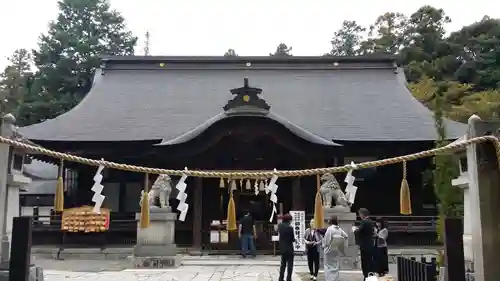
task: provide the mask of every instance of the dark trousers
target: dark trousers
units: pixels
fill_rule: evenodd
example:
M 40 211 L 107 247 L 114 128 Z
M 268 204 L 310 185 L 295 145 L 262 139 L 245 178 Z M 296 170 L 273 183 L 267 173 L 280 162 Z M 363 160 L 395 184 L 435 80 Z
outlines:
M 319 266 L 320 258 L 319 253 L 317 247 L 313 247 L 313 248 L 307 250 L 307 259 L 308 263 L 309 271 L 312 276 L 318 276 Z
M 388 251 L 387 247 L 377 247 L 375 250 L 375 254 L 374 258 L 376 266 L 376 272 L 381 276 L 386 274 L 389 272 L 388 259 Z
M 284 253 L 286 254 L 281 254 L 281 263 L 279 272 L 279 276 L 278 280 L 280 281 L 284 281 L 285 279 L 284 280 L 285 266 L 287 269 L 287 274 L 286 281 L 290 281 L 292 280 L 291 275 L 292 277 L 294 258 L 294 254 L 292 253 Z
M 374 248 L 372 247 L 365 247 L 360 249 L 361 264 L 363 275 L 365 278 L 369 276 L 369 273 L 373 273 L 375 272 L 374 263 Z
M 241 238 L 241 253 L 243 256 L 247 256 L 249 254 L 253 256 L 255 256 L 256 248 L 255 250 L 254 238 L 252 234 L 242 234 L 240 240 Z

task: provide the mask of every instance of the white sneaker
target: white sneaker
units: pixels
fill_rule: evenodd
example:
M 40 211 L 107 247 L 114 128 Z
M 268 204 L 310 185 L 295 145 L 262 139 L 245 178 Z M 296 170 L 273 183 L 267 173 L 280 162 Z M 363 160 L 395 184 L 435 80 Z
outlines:
M 315 281 L 317 280 L 317 277 L 313 276 L 312 280 Z
M 314 280 L 314 276 L 312 275 L 310 275 L 310 280 Z

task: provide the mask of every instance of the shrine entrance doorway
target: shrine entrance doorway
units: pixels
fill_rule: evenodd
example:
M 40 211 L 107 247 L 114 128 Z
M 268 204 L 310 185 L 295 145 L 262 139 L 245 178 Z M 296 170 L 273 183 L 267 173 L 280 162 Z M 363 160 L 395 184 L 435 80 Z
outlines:
M 255 170 L 278 170 L 305 169 L 319 164 L 327 151 L 325 147 L 312 145 L 301 139 L 276 122 L 264 118 L 248 117 L 246 118 L 236 118 L 215 124 L 199 137 L 198 143 L 204 143 L 205 148 L 196 155 L 196 167 L 202 169 L 224 171 Z M 245 178 L 223 179 L 205 179 L 200 179 L 200 192 L 195 194 L 201 197 L 200 206 L 193 207 L 200 213 L 194 213 L 193 222 L 193 246 L 209 250 L 215 253 L 234 253 L 240 250 L 237 232 L 230 233 L 226 232 L 227 208 L 230 196 L 229 191 L 232 190 L 236 209 L 236 216 L 238 220 L 244 215 L 246 211 L 250 211 L 255 219 L 258 236 L 256 243 L 258 251 L 272 252 L 273 248 L 271 238 L 275 233 L 277 221 L 276 216 L 270 221 L 272 213 L 272 204 L 269 200 L 270 195 L 265 193 L 265 186 L 270 179 L 249 179 Z M 301 178 L 279 178 L 277 182 L 279 187 L 277 193 L 279 203 L 277 207 L 280 212 L 285 213 L 291 210 L 313 210 L 314 197 L 316 189 L 316 181 L 311 176 L 301 184 Z

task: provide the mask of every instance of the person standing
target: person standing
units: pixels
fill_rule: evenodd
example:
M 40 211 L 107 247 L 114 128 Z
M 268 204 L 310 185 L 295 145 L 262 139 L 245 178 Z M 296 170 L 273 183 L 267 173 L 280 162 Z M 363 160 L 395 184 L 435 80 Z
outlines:
M 348 235 L 339 227 L 338 222 L 338 218 L 334 215 L 330 220 L 330 225 L 327 229 L 323 239 L 322 244 L 324 252 L 324 267 L 325 281 L 339 281 L 340 259 L 340 255 L 345 255 L 344 251 L 345 245 Z
M 357 237 L 358 244 L 360 249 L 361 263 L 362 271 L 365 279 L 370 276 L 368 275 L 375 272 L 374 263 L 374 254 L 375 250 L 374 241 L 374 237 L 375 229 L 373 221 L 369 217 L 369 211 L 365 208 L 360 208 L 358 213 L 362 221 L 361 222 L 359 227 L 355 229 L 355 234 Z
M 294 254 L 294 250 L 293 243 L 296 241 L 293 227 L 290 225 L 292 218 L 291 214 L 287 214 L 282 217 L 282 223 L 278 224 L 279 246 L 281 257 L 281 261 L 278 281 L 284 281 L 285 267 L 287 270 L 287 274 L 286 281 L 291 281 L 291 278 L 293 270 Z
M 388 260 L 388 252 L 387 245 L 388 229 L 386 228 L 385 221 L 381 218 L 377 218 L 376 223 L 377 228 L 376 245 L 374 258 L 376 266 L 376 272 L 381 276 L 387 275 L 389 271 Z
M 320 250 L 321 246 L 320 246 L 322 239 L 320 232 L 315 229 L 315 222 L 313 218 L 310 223 L 310 228 L 306 229 L 304 237 L 306 245 L 306 252 L 308 264 L 310 275 L 310 280 L 317 280 L 319 270 L 320 258 Z
M 256 252 L 254 240 L 257 236 L 254 219 L 249 211 L 245 211 L 245 215 L 240 221 L 238 232 L 241 244 L 241 253 L 244 258 L 249 254 L 253 257 L 256 257 Z

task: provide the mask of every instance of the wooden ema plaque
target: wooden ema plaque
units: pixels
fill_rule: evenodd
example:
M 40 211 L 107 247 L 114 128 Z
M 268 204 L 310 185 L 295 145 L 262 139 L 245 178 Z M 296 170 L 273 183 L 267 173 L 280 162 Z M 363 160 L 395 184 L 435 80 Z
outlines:
M 97 214 L 92 211 L 94 207 L 88 206 L 81 207 L 69 209 L 63 211 L 61 227 L 62 231 L 71 232 L 84 232 L 88 233 L 95 232 L 104 232 L 109 229 L 110 213 L 109 209 L 101 208 L 100 213 L 101 214 Z

